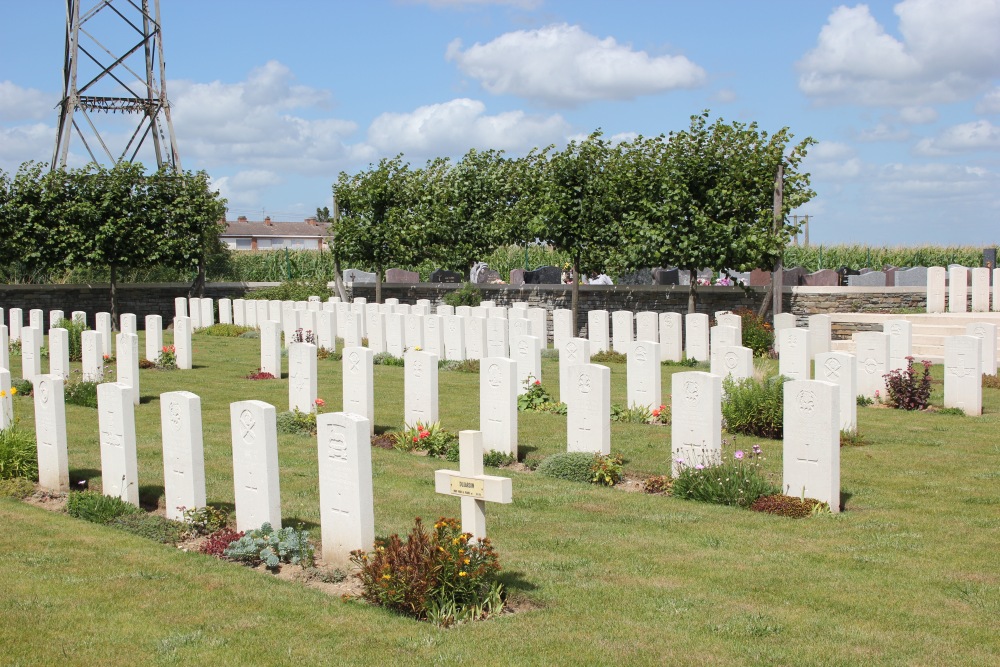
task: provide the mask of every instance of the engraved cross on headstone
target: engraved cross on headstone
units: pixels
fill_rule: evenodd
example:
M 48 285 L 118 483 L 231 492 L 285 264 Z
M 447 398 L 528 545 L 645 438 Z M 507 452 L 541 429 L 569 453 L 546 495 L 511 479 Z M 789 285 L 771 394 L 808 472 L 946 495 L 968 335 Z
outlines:
M 486 475 L 483 474 L 483 440 L 481 431 L 468 430 L 459 432 L 460 446 L 460 471 L 448 470 L 435 470 L 435 491 L 440 494 L 461 497 L 462 531 L 471 534 L 473 539 L 482 539 L 486 537 L 485 511 L 485 502 L 494 502 L 508 504 L 512 502 L 512 483 L 510 478 Z

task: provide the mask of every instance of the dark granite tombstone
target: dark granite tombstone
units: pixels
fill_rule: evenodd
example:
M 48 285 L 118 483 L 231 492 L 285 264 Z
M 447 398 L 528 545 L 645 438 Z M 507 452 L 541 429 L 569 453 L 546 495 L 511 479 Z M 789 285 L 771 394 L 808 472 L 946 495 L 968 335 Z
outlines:
M 391 268 L 386 270 L 386 283 L 419 283 L 419 273 L 396 268 Z
M 860 272 L 845 266 L 842 266 L 836 270 L 840 278 L 840 286 L 846 286 L 848 283 L 848 276 L 855 275 L 860 275 Z
M 648 268 L 641 268 L 636 271 L 616 276 L 615 283 L 621 285 L 649 285 L 654 284 L 653 275 L 653 270 Z
M 783 286 L 798 286 L 803 284 L 803 278 L 807 273 L 806 268 L 799 266 L 783 270 Z
M 677 268 L 663 269 L 658 268 L 653 270 L 653 280 L 655 285 L 679 285 L 679 271 Z
M 442 269 L 437 269 L 430 274 L 430 283 L 458 283 L 462 282 L 463 277 L 460 273 L 449 271 Z
M 997 268 L 997 248 L 987 248 L 983 250 L 983 266 L 991 270 Z
M 771 284 L 771 272 L 758 269 L 755 269 L 750 272 L 749 284 L 753 287 L 765 287 Z
M 562 271 L 558 267 L 550 266 L 544 266 L 532 271 L 524 271 L 524 283 L 536 285 L 545 284 L 561 284 Z
M 835 270 L 828 269 L 823 269 L 803 276 L 803 285 L 808 286 L 838 286 L 840 282 L 840 277 Z

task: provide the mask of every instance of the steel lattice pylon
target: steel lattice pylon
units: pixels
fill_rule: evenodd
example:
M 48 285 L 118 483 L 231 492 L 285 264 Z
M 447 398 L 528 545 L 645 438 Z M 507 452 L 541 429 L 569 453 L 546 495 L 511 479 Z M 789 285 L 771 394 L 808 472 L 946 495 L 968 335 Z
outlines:
M 147 138 L 151 138 L 158 168 L 167 165 L 179 171 L 181 166 L 167 98 L 159 0 L 96 0 L 89 10 L 81 12 L 82 0 L 67 0 L 66 44 L 64 70 L 64 93 L 59 105 L 58 132 L 51 165 L 53 169 L 65 166 L 74 130 L 93 162 L 99 162 L 98 153 L 113 163 L 124 160 L 134 161 Z M 102 136 L 94 117 L 98 113 L 114 114 L 118 112 L 140 116 L 121 152 L 116 155 Z M 78 75 L 88 80 L 82 86 L 78 86 Z M 83 127 L 77 121 L 81 116 L 84 120 Z

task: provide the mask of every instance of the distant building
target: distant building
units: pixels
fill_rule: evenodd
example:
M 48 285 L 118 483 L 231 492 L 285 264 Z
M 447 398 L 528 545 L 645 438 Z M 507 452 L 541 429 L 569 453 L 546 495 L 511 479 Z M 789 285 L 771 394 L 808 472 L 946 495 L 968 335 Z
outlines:
M 236 221 L 225 221 L 226 227 L 220 238 L 230 249 L 244 251 L 271 250 L 287 248 L 297 250 L 318 250 L 327 248 L 326 238 L 328 223 L 320 222 L 314 217 L 306 218 L 304 222 L 273 222 L 269 216 L 262 222 L 249 221 L 245 216 L 239 216 Z

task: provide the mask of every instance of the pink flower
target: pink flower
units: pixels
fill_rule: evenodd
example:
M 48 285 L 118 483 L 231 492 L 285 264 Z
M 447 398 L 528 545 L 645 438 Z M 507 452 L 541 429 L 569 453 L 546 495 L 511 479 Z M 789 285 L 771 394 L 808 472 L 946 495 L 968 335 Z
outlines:
M 880 394 L 879 390 L 876 390 L 875 393 L 875 398 L 879 398 Z
M 534 384 L 537 385 L 541 385 L 541 384 L 540 380 L 535 380 Z
M 321 398 L 316 398 L 314 402 L 316 406 L 320 407 L 324 407 L 325 405 L 325 401 Z
M 738 460 L 742 460 L 744 457 L 744 452 L 741 450 L 737 450 L 734 454 L 734 458 Z
M 695 467 L 696 470 L 702 470 L 704 469 L 704 465 L 700 464 L 697 464 Z
M 412 440 L 413 442 L 417 442 L 418 441 L 418 437 L 414 436 L 413 435 Z

